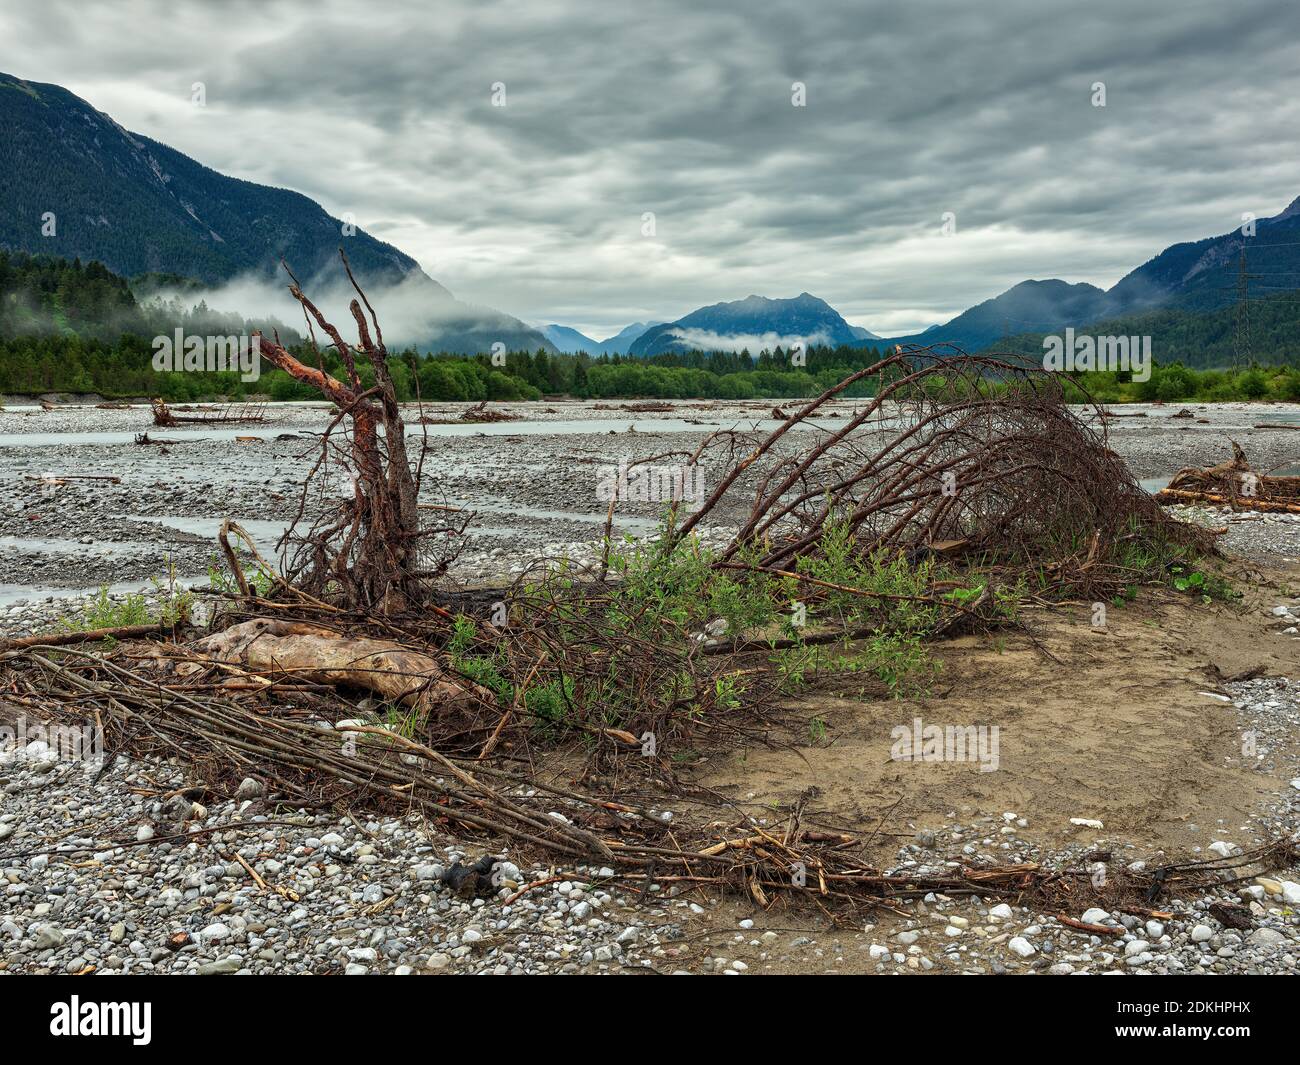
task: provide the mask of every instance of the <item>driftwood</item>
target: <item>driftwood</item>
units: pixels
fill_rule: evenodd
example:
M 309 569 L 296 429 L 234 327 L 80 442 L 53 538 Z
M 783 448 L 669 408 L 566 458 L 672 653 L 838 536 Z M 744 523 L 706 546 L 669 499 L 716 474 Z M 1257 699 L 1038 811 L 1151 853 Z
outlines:
M 174 411 L 159 397 L 155 397 L 151 401 L 155 426 L 174 427 L 183 423 L 206 424 L 231 424 L 263 421 L 265 417 L 264 406 L 259 404 L 244 404 L 238 407 L 230 405 L 196 414 L 179 414 Z
M 1080 866 L 1056 870 L 1031 862 L 997 867 L 963 866 L 932 874 L 882 871 L 869 850 L 890 812 L 881 811 L 860 825 L 831 825 L 810 806 L 811 792 L 759 825 L 729 804 L 705 805 L 701 812 L 667 822 L 628 796 L 622 801 L 529 778 L 522 770 L 443 754 L 416 739 L 376 726 L 337 723 L 335 729 L 203 686 L 200 673 L 180 683 L 162 684 L 135 659 L 70 652 L 52 656 L 39 647 L 18 652 L 10 664 L 13 691 L 7 697 L 42 706 L 55 717 L 100 722 L 109 748 L 180 756 L 195 764 L 214 791 L 233 794 L 243 776 L 254 775 L 276 796 L 289 803 L 422 811 L 455 834 L 547 854 L 559 876 L 573 865 L 599 861 L 612 869 L 605 877 L 640 886 L 650 883 L 731 889 L 764 907 L 803 900 L 832 918 L 862 908 L 892 908 L 932 893 L 1012 899 L 1064 914 L 1090 903 L 1151 917 L 1153 905 L 1203 889 L 1241 883 L 1300 859 L 1295 840 L 1279 838 L 1237 856 L 1116 869 L 1099 884 L 1091 869 Z M 127 837 L 39 848 L 62 859 L 113 847 L 144 847 L 193 837 L 193 830 L 183 836 Z M 12 863 L 30 853 L 6 851 L 0 859 Z M 340 743 L 342 736 L 375 737 L 371 742 Z
M 1300 513 L 1300 477 L 1261 474 L 1252 468 L 1240 446 L 1234 441 L 1230 441 L 1233 451 L 1231 459 L 1203 469 L 1185 468 L 1174 476 L 1167 487 L 1154 496 L 1159 503 L 1203 503 L 1264 512 Z
M 871 851 L 893 807 L 856 826 L 812 809 L 814 791 L 761 823 L 746 810 L 702 794 L 671 822 L 642 804 L 647 776 L 676 794 L 675 753 L 767 734 L 766 714 L 782 695 L 774 651 L 901 630 L 937 637 L 1000 615 L 999 593 L 1028 572 L 1042 595 L 1099 597 L 1135 573 L 1119 551 L 1144 537 L 1212 547 L 1208 533 L 1176 521 L 1142 491 L 1099 431 L 1067 407 L 1056 375 L 947 351 L 901 350 L 794 409 L 769 433 L 719 430 L 679 459 L 722 471 L 707 499 L 687 515 L 674 503 L 656 548 L 667 560 L 701 519 L 722 517 L 739 530 L 711 559 L 705 579 L 791 590 L 815 617 L 814 628 L 781 641 L 768 631 L 715 632 L 707 614 L 676 621 L 630 601 L 614 581 L 573 579 L 539 560 L 506 592 L 476 588 L 455 603 L 495 608 L 456 653 L 494 664 L 492 693 L 460 678 L 448 663 L 448 612 L 420 599 L 408 562 L 385 553 L 429 532 L 404 523 L 403 493 L 420 481 L 406 459 L 400 420 L 389 407 L 382 341 L 353 300 L 361 351 L 376 366 L 376 388 L 361 389 L 349 347 L 295 287 L 293 293 L 339 348 L 345 383 L 264 340 L 262 354 L 337 403 L 336 423 L 352 422 L 349 453 L 333 445 L 358 477 L 340 516 L 331 512 L 303 542 L 324 564 L 275 576 L 274 599 L 258 599 L 239 565 L 224 522 L 221 543 L 241 589 L 236 608 L 254 617 L 188 647 L 97 653 L 38 645 L 8 653 L 4 699 L 101 724 L 107 749 L 182 757 L 212 789 L 234 792 L 245 775 L 256 775 L 280 803 L 418 811 L 458 835 L 547 853 L 557 872 L 595 859 L 632 884 L 731 887 L 763 907 L 803 899 L 820 908 L 890 907 L 933 893 L 1013 898 L 1071 914 L 1089 900 L 1147 915 L 1162 897 L 1245 878 L 1296 860 L 1295 842 L 1283 839 L 1235 857 L 1116 872 L 1098 885 L 1087 868 L 1052 871 L 1034 864 L 889 874 Z M 941 554 L 957 574 L 936 571 L 914 590 L 823 579 L 812 565 L 834 555 L 847 529 L 861 556 L 905 562 Z M 579 734 L 592 751 L 591 784 L 530 772 L 532 744 Z M 357 721 L 349 688 L 425 714 L 402 731 Z M 871 377 L 874 392 L 832 431 L 794 434 L 854 383 Z M 742 698 L 720 698 L 723 681 L 744 684 Z
M 393 703 L 424 710 L 453 710 L 491 699 L 491 695 L 444 669 L 435 658 L 390 641 L 343 636 L 324 628 L 296 622 L 259 618 L 233 626 L 193 644 L 194 651 L 221 662 L 270 676 L 282 673 L 293 679 L 363 689 Z
M 24 479 L 32 481 L 39 481 L 48 484 L 63 485 L 71 481 L 104 481 L 116 484 L 121 482 L 121 477 L 114 475 L 68 474 L 45 474 L 41 475 L 25 474 Z
M 1300 513 L 1300 501 L 1291 502 L 1257 499 L 1200 491 L 1173 489 L 1166 489 L 1157 494 L 1157 500 L 1163 503 L 1202 503 L 1268 513 Z
M 486 399 L 478 404 L 462 411 L 459 420 L 464 422 L 481 423 L 487 423 L 519 420 L 521 416 L 504 411 L 488 408 Z
M 29 636 L 0 641 L 0 652 L 17 649 L 41 646 L 63 646 L 77 643 L 111 639 L 122 640 L 169 634 L 173 628 L 169 623 L 154 623 Z

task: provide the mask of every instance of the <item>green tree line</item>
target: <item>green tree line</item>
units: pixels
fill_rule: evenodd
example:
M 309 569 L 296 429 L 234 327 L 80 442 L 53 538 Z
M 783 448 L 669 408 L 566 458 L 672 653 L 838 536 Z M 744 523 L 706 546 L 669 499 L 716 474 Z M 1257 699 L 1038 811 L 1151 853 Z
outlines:
M 257 323 L 175 297 L 138 302 L 129 283 L 98 264 L 0 251 L 0 394 L 95 393 L 110 397 L 160 396 L 170 400 L 267 395 L 276 400 L 319 399 L 314 390 L 264 363 L 261 379 L 244 383 L 237 373 L 163 373 L 152 368 L 152 338 L 181 328 L 187 335 L 249 335 L 254 329 L 273 330 L 302 361 L 342 374 L 337 352 L 310 350 L 299 334 L 277 322 Z M 883 357 L 873 348 L 816 347 L 795 356 L 779 347 L 762 351 L 669 353 L 646 358 L 516 351 L 499 358 L 404 349 L 391 361 L 399 398 L 438 401 L 527 400 L 549 395 L 588 398 L 664 398 L 772 399 L 812 397 Z M 1231 311 L 1194 314 L 1183 311 L 1159 311 L 1078 331 L 1122 335 L 1152 335 L 1159 364 L 1147 382 L 1133 382 L 1128 374 L 1099 372 L 1080 375 L 1072 394 L 1109 402 L 1253 399 L 1300 400 L 1300 348 L 1290 328 L 1295 303 L 1280 298 L 1252 305 L 1251 334 L 1256 351 L 1266 349 L 1269 357 L 1236 371 L 1213 368 L 1212 357 L 1231 361 Z M 1012 337 L 1002 349 L 1020 353 L 1030 364 L 1042 358 L 1042 337 Z M 870 395 L 879 383 L 868 378 L 844 393 L 851 397 Z M 180 278 L 169 289 L 185 291 Z

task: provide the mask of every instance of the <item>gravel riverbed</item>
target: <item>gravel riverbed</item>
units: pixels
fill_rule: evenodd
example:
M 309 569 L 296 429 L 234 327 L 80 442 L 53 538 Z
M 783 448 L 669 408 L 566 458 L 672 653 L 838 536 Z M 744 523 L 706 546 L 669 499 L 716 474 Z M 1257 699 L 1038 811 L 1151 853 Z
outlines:
M 299 511 L 301 481 L 311 465 L 329 413 L 319 404 L 269 406 L 265 422 L 236 426 L 154 428 L 148 408 L 11 407 L 0 414 L 0 607 L 46 602 L 105 586 L 122 595 L 170 575 L 188 583 L 206 584 L 221 520 L 230 516 L 247 528 L 263 552 L 273 558 L 276 542 Z M 424 503 L 473 509 L 476 514 L 452 573 L 470 583 L 501 581 L 537 555 L 565 554 L 582 562 L 597 556 L 607 507 L 598 487 L 626 459 L 694 449 L 711 430 L 776 427 L 769 404 L 676 401 L 668 411 L 645 412 L 611 401 L 498 405 L 521 420 L 477 425 L 454 423 L 464 406 L 444 405 L 425 411 L 443 424 L 408 426 L 412 434 L 426 434 Z M 1230 405 L 1190 408 L 1191 417 L 1175 417 L 1182 407 L 1125 407 L 1122 418 L 1108 419 L 1109 443 L 1150 488 L 1183 466 L 1212 464 L 1230 456 L 1230 439 L 1238 439 L 1257 468 L 1265 471 L 1300 463 L 1300 432 L 1251 426 L 1300 424 L 1300 405 Z M 614 526 L 618 535 L 644 536 L 653 533 L 662 503 L 621 502 Z M 818 425 L 834 431 L 860 404 L 849 401 L 829 404 Z M 351 491 L 343 471 L 322 490 Z M 14 629 L 24 611 L 0 616 L 0 628 Z M 306 501 L 308 515 L 330 501 L 319 494 Z M 135 435 L 145 433 L 168 444 L 136 445 Z M 46 475 L 100 478 L 51 483 Z M 706 485 L 718 471 L 705 467 Z
M 1049 913 L 992 899 L 928 896 L 900 917 L 887 912 L 853 929 L 790 929 L 789 916 L 692 893 L 676 885 L 651 885 L 644 897 L 618 881 L 612 869 L 586 865 L 564 870 L 501 858 L 491 896 L 465 898 L 444 880 L 454 862 L 479 860 L 419 818 L 338 817 L 279 807 L 249 778 L 232 798 L 204 804 L 175 765 L 117 759 L 106 766 L 63 758 L 47 739 L 0 739 L 0 973 L 145 973 L 486 974 L 607 973 L 641 969 L 662 973 L 863 972 L 1074 973 L 1287 973 L 1300 966 L 1300 883 L 1282 873 L 1162 901 L 1177 917 L 1158 919 L 1093 909 L 1065 916 L 1115 930 L 1104 937 L 1076 930 Z M 1028 840 L 1031 818 L 1010 810 L 998 816 L 951 812 L 942 831 L 925 831 L 899 849 L 891 873 L 940 873 L 959 864 L 1038 862 L 1052 868 L 1086 864 L 1085 852 L 1112 851 L 1111 863 L 1147 862 L 1099 828 L 1094 843 L 1045 854 Z M 1300 688 L 1286 681 L 1259 680 L 1233 686 L 1234 706 L 1260 737 L 1261 760 L 1300 725 Z M 1291 787 L 1247 827 L 1260 842 L 1295 824 L 1300 810 L 1300 765 Z M 1250 929 L 1226 927 L 1211 908 L 1224 903 L 1248 908 Z M 1236 850 L 1206 826 L 1205 858 Z

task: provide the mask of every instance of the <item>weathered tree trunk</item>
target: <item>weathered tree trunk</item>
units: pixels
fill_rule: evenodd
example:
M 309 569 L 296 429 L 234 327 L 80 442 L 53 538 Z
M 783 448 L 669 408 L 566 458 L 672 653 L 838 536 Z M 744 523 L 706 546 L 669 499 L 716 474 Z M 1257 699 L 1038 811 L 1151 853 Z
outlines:
M 313 625 L 262 618 L 240 623 L 194 644 L 194 649 L 211 658 L 272 677 L 281 673 L 290 678 L 368 690 L 388 702 L 424 710 L 437 707 L 439 714 L 494 702 L 492 694 L 446 671 L 434 658 L 394 643 L 374 639 L 346 637 Z

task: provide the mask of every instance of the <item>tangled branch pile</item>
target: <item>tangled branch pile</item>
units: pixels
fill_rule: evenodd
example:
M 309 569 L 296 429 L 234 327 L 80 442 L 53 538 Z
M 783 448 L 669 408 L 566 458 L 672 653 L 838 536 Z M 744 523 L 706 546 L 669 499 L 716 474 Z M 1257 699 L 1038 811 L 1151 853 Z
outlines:
M 993 359 L 925 350 L 896 353 L 810 401 L 766 434 L 714 431 L 693 452 L 676 454 L 688 467 L 718 471 L 712 490 L 692 513 L 677 499 L 668 507 L 661 536 L 648 543 L 618 549 L 609 536 L 619 497 L 609 503 L 604 561 L 596 573 L 544 559 L 524 573 L 498 604 L 496 617 L 459 617 L 445 646 L 456 668 L 497 694 L 500 710 L 480 752 L 490 753 L 507 727 L 582 732 L 591 743 L 592 765 L 607 770 L 649 735 L 663 751 L 692 750 L 736 733 L 761 730 L 777 695 L 829 677 L 851 676 L 860 691 L 885 694 L 925 682 L 927 642 L 944 633 L 1011 622 L 1024 595 L 1105 598 L 1127 583 L 1165 579 L 1173 562 L 1214 549 L 1211 534 L 1168 517 L 1106 446 L 1104 422 L 1095 410 L 1092 425 L 1065 403 L 1058 377 Z M 827 403 L 856 382 L 878 381 L 876 394 L 846 420 L 826 429 L 816 419 Z M 734 522 L 737 530 L 720 549 L 709 549 L 694 535 L 709 521 Z M 441 742 L 465 735 L 464 722 L 445 722 Z
M 936 552 L 977 565 L 1040 570 L 1057 590 L 1087 595 L 1113 582 L 1132 556 L 1131 547 L 1153 542 L 1207 551 L 1211 545 L 1202 532 L 1172 520 L 1136 483 L 1120 458 L 1107 447 L 1104 422 L 1095 407 L 1089 420 L 1067 404 L 1061 377 L 992 357 L 968 356 L 947 347 L 903 350 L 849 377 L 790 416 L 727 471 L 704 504 L 671 535 L 683 537 L 734 496 L 760 459 L 773 457 L 752 490 L 748 513 L 723 556 L 724 563 L 751 552 L 761 568 L 774 569 L 825 553 L 825 537 L 835 518 L 843 519 L 860 552 L 901 551 L 911 560 Z M 827 402 L 864 378 L 880 382 L 874 397 L 842 425 L 819 431 L 814 444 L 777 455 L 778 446 L 814 420 Z M 716 434 L 702 445 L 700 456 L 719 443 Z

